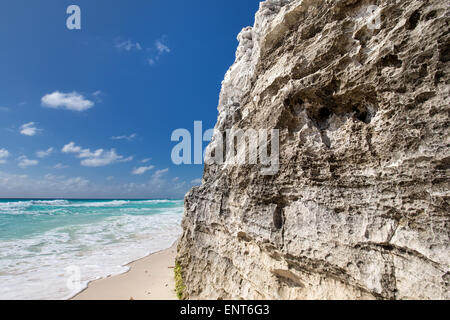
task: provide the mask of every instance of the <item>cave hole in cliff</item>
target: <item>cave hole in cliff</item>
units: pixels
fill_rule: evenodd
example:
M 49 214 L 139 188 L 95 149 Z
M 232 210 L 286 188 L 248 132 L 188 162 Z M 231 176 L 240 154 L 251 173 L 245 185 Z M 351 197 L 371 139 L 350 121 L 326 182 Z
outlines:
M 427 14 L 425 18 L 428 21 L 436 18 L 437 16 L 437 11 L 435 10 L 433 10 Z
M 379 65 L 381 68 L 382 69 L 388 67 L 400 68 L 403 64 L 403 62 L 399 59 L 397 55 L 391 54 L 389 54 L 385 56 L 380 60 Z
M 323 25 L 319 25 L 313 24 L 313 25 L 303 29 L 302 31 L 301 29 L 301 39 L 305 41 L 314 37 L 323 30 Z
M 363 103 L 359 104 L 353 104 L 341 106 L 336 106 L 332 108 L 326 107 L 314 108 L 308 111 L 308 115 L 319 130 L 325 130 L 329 128 L 331 118 L 334 114 L 338 117 L 351 117 L 366 124 L 370 124 L 376 112 L 373 108 L 370 107 L 370 104 L 367 105 Z
M 417 26 L 421 17 L 420 11 L 419 10 L 415 10 L 417 11 L 414 11 L 408 20 L 406 24 L 406 29 L 409 30 L 414 30 Z
M 302 90 L 291 94 L 284 102 L 285 109 L 280 122 L 280 126 L 288 128 L 290 134 L 297 132 L 304 126 L 304 120 L 305 114 L 315 127 L 321 132 L 323 141 L 328 147 L 331 144 L 325 132 L 331 127 L 335 130 L 344 124 L 349 118 L 369 125 L 378 112 L 378 101 L 376 91 L 370 87 L 362 87 L 348 91 L 340 92 L 341 83 L 339 79 L 333 79 L 326 85 L 318 88 Z M 388 55 L 379 62 L 382 67 L 387 66 L 393 66 L 397 67 L 402 66 L 402 61 L 395 55 Z
M 353 110 L 354 115 L 355 119 L 356 119 L 366 124 L 368 124 L 371 122 L 372 118 L 372 116 L 366 108 L 360 106 L 358 107 L 354 107 Z
M 275 229 L 278 230 L 282 229 L 282 228 L 284 224 L 283 209 L 279 206 L 278 205 L 273 214 L 273 224 Z
M 450 59 L 450 45 L 448 42 L 440 45 L 439 52 L 439 61 L 445 63 L 449 61 Z
M 363 27 L 355 33 L 354 38 L 355 40 L 359 41 L 359 42 L 363 48 L 366 47 L 367 41 L 368 43 L 372 36 L 372 32 L 366 27 L 368 26 L 365 26 Z
M 292 113 L 296 113 L 296 109 L 300 108 L 304 103 L 304 101 L 299 95 L 295 95 L 293 96 L 284 100 L 284 105 L 287 109 L 288 107 Z
M 327 107 L 323 107 L 319 109 L 318 116 L 318 120 L 322 122 L 323 121 L 327 121 L 330 116 L 331 116 L 332 112 Z
M 284 100 L 284 106 L 285 108 L 281 117 L 279 125 L 282 128 L 288 128 L 290 134 L 296 132 L 299 128 L 299 116 L 303 109 L 304 101 L 299 95 L 292 95 Z
M 319 130 L 323 130 L 327 129 L 328 125 L 328 121 L 331 116 L 333 115 L 333 111 L 330 107 L 322 106 L 323 107 L 315 108 L 308 108 L 307 111 L 308 116 Z

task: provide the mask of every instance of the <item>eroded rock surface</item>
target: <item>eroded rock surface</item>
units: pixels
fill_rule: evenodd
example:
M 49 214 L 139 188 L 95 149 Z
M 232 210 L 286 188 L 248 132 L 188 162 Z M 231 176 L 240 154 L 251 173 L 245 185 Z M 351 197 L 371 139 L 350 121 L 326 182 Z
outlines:
M 450 58 L 449 7 L 447 0 L 396 0 L 269 0 L 262 2 L 253 26 L 240 32 L 236 61 L 226 75 L 220 97 L 217 129 L 220 133 L 231 128 L 280 129 L 280 171 L 274 176 L 262 176 L 258 165 L 234 166 L 226 163 L 206 165 L 202 186 L 195 188 L 186 196 L 184 230 L 178 249 L 178 260 L 182 267 L 187 299 L 449 299 L 449 199 L 450 153 L 449 120 L 450 106 L 449 63 Z

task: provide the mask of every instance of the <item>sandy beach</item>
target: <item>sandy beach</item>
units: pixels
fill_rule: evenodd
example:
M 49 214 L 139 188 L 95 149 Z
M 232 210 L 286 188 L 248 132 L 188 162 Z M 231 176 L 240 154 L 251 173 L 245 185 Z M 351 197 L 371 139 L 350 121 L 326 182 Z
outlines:
M 174 268 L 176 252 L 176 242 L 171 248 L 155 253 L 129 264 L 130 269 L 127 273 L 91 282 L 87 288 L 71 300 L 176 300 L 174 274 Z

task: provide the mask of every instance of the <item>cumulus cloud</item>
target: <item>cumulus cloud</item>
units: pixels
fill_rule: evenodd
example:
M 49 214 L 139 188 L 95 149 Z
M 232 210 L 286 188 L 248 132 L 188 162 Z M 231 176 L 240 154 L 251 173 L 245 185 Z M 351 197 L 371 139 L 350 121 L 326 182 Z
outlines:
M 133 50 L 140 51 L 142 50 L 142 47 L 140 43 L 139 42 L 135 42 L 129 39 L 130 40 L 122 41 L 116 41 L 115 47 L 120 50 L 131 51 Z
M 61 151 L 64 153 L 80 153 L 82 150 L 82 148 L 78 146 L 76 146 L 74 142 L 70 142 L 69 144 L 65 145 Z
M 34 136 L 43 130 L 37 128 L 34 122 L 30 122 L 30 123 L 23 124 L 20 128 L 20 132 L 22 135 L 29 136 Z
M 142 175 L 146 173 L 146 172 L 151 170 L 154 169 L 154 166 L 143 166 L 145 167 L 134 168 L 132 172 L 133 175 Z
M 126 158 L 122 156 L 117 154 L 115 150 L 113 149 L 109 151 L 104 151 L 103 149 L 99 149 L 93 153 L 88 155 L 81 154 L 80 157 L 87 158 L 81 161 L 82 166 L 93 167 L 97 167 L 106 166 L 114 163 L 121 162 L 127 162 L 132 160 L 132 157 Z
M 127 136 L 128 135 L 118 136 L 111 137 L 112 140 L 124 140 L 133 141 L 137 136 L 137 134 L 135 133 L 132 134 Z
M 54 152 L 54 148 L 52 147 L 46 150 L 41 150 L 36 152 L 36 156 L 39 158 L 45 158 L 49 156 Z
M 0 164 L 2 164 L 6 163 L 6 159 L 8 158 L 10 154 L 8 150 L 3 148 L 1 149 L 0 150 Z
M 46 95 L 42 97 L 41 102 L 42 106 L 55 109 L 65 109 L 80 112 L 85 111 L 93 107 L 95 103 L 87 99 L 82 95 L 76 92 L 68 93 L 64 93 L 57 91 Z
M 124 158 L 124 156 L 118 155 L 114 149 L 109 150 L 99 149 L 95 151 L 91 151 L 90 149 L 84 149 L 72 142 L 63 147 L 62 152 L 67 153 L 77 154 L 78 158 L 82 159 L 81 165 L 88 167 L 100 167 L 109 165 L 114 163 L 127 162 L 133 160 L 133 157 Z
M 31 160 L 26 157 L 26 156 L 22 156 L 18 158 L 18 166 L 22 168 L 23 169 L 33 166 L 35 166 L 39 164 L 39 161 L 37 160 Z
M 202 179 L 200 177 L 199 179 L 195 179 L 191 181 L 191 184 L 196 185 L 200 185 L 202 183 Z

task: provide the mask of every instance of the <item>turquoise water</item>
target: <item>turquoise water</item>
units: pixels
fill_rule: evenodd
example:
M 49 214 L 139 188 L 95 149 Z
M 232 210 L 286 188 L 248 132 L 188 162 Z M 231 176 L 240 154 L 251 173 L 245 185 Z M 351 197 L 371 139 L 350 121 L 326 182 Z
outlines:
M 0 299 L 66 299 L 83 289 L 89 281 L 110 275 L 122 273 L 128 270 L 125 264 L 154 252 L 169 247 L 178 237 L 181 231 L 180 226 L 183 210 L 183 200 L 23 200 L 1 199 L 0 207 Z

